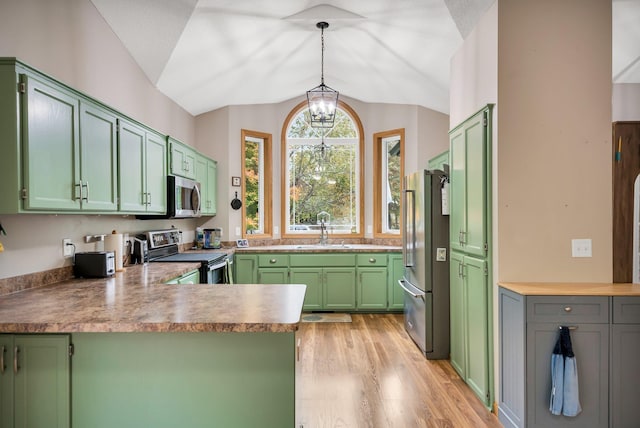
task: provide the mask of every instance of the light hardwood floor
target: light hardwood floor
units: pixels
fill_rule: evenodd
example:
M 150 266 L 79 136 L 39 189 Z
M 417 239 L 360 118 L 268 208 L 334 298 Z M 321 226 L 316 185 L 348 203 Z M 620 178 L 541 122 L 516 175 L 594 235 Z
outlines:
M 297 334 L 301 347 L 296 369 L 296 427 L 313 428 L 391 428 L 446 427 L 458 428 L 501 427 L 496 417 L 485 408 L 456 373 L 447 361 L 427 361 L 403 329 L 403 314 L 352 314 L 353 323 L 302 323 Z

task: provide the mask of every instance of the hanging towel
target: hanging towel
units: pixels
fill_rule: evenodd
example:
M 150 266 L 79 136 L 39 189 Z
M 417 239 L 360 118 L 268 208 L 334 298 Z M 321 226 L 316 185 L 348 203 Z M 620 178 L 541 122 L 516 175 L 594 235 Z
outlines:
M 231 259 L 227 257 L 226 264 L 224 271 L 224 280 L 226 284 L 233 284 L 233 275 L 231 263 Z
M 579 390 L 578 383 L 577 364 L 573 350 L 570 335 L 569 327 L 561 326 L 560 333 L 552 354 L 551 367 L 552 382 L 550 404 L 549 410 L 554 415 L 561 415 L 572 417 L 576 416 L 582 411 L 579 401 Z
M 569 328 L 567 327 L 562 327 L 560 335 L 563 339 L 564 346 L 563 353 L 565 358 L 564 375 L 564 401 L 562 409 L 562 413 L 564 416 L 573 417 L 577 416 L 582 410 L 579 400 L 579 389 L 577 368 L 577 364 L 573 350 L 572 345 Z
M 562 411 L 564 394 L 563 387 L 564 389 L 564 357 L 562 353 L 561 338 L 559 335 L 554 348 L 551 359 L 551 375 L 552 379 L 550 403 L 549 411 L 554 415 L 560 415 Z

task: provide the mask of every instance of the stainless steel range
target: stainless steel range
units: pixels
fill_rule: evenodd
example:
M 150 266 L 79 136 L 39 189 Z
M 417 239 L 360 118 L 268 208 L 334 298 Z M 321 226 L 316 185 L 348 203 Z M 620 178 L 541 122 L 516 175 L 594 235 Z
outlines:
M 229 276 L 227 270 L 230 268 L 231 260 L 227 254 L 219 251 L 215 252 L 205 250 L 197 252 L 193 251 L 179 253 L 180 232 L 174 228 L 169 230 L 151 231 L 146 233 L 148 249 L 148 256 L 149 262 L 201 262 L 200 275 L 200 283 L 207 284 L 215 284 L 228 283 Z

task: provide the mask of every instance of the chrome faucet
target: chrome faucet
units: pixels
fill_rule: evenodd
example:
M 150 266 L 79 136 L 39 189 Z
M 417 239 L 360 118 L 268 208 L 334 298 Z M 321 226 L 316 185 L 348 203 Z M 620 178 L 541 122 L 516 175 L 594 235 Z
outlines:
M 319 245 L 323 245 L 321 246 L 327 245 L 328 241 L 328 234 L 326 225 L 323 218 L 322 220 L 321 218 L 320 227 L 320 240 Z

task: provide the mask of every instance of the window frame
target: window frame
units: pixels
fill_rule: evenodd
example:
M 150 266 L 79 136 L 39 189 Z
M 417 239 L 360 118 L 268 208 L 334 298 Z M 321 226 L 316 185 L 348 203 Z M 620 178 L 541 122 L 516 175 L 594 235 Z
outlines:
M 242 237 L 246 239 L 262 239 L 272 237 L 272 214 L 273 210 L 272 197 L 273 180 L 272 173 L 272 134 L 244 129 L 241 129 L 241 191 L 243 204 L 242 205 Z M 263 170 L 261 173 L 263 194 L 261 195 L 263 210 L 262 216 L 264 225 L 263 223 L 262 233 L 256 234 L 248 234 L 246 229 L 247 225 L 246 218 L 246 203 L 245 199 L 246 191 L 245 153 L 246 149 L 245 143 L 248 137 L 263 140 Z
M 286 201 L 289 196 L 289 192 L 286 187 L 288 170 L 287 130 L 292 120 L 303 110 L 308 109 L 308 102 L 305 100 L 296 105 L 288 114 L 283 123 L 281 135 L 281 208 L 280 219 L 282 235 L 282 239 L 307 239 L 311 237 L 319 237 L 321 233 L 289 233 L 288 229 L 286 225 L 289 214 L 286 210 Z M 359 189 L 357 190 L 359 200 L 358 212 L 359 214 L 357 219 L 358 229 L 356 233 L 329 233 L 329 239 L 360 238 L 364 238 L 364 159 L 365 155 L 364 134 L 362 123 L 355 110 L 343 101 L 339 99 L 337 108 L 342 109 L 351 119 L 357 128 L 358 136 L 358 159 L 357 166 L 359 170 L 358 175 Z
M 398 222 L 400 226 L 399 233 L 393 233 L 383 232 L 382 197 L 386 193 L 386 189 L 383 189 L 382 175 L 383 171 L 383 155 L 382 144 L 384 139 L 395 136 L 400 136 L 400 189 L 401 195 L 404 190 L 405 128 L 399 128 L 391 130 L 379 132 L 373 135 L 373 144 L 374 148 L 373 165 L 374 184 L 373 195 L 374 233 L 374 238 L 400 238 L 402 231 L 402 214 Z M 400 213 L 402 213 L 402 196 L 399 201 L 400 205 Z

